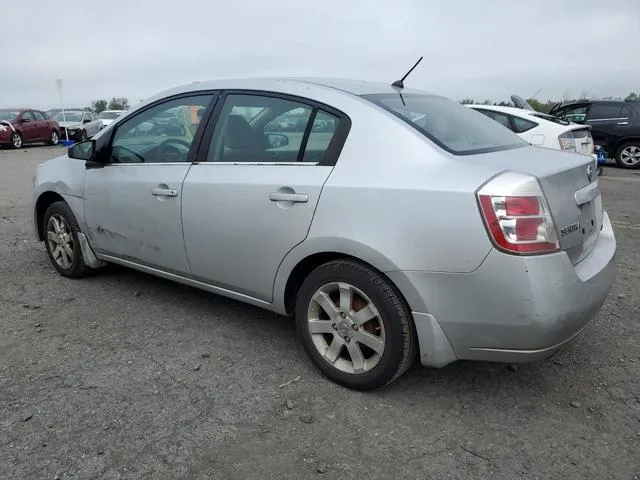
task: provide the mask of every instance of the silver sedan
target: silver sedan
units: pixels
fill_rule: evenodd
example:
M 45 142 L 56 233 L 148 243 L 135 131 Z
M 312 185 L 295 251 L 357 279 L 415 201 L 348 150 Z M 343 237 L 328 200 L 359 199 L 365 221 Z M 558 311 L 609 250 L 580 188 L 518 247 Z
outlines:
M 487 117 L 446 98 L 411 89 L 378 83 L 313 79 L 243 79 L 190 84 L 162 93 L 132 110 L 88 141 L 70 147 L 68 154 L 41 164 L 35 175 L 33 217 L 37 237 L 44 242 L 53 266 L 65 277 L 80 277 L 110 261 L 294 317 L 301 342 L 316 367 L 331 380 L 353 389 L 374 389 L 394 381 L 418 359 L 425 366 L 441 367 L 459 359 L 515 362 L 542 359 L 576 336 L 601 307 L 613 283 L 616 241 L 598 189 L 594 160 L 588 156 L 535 148 Z

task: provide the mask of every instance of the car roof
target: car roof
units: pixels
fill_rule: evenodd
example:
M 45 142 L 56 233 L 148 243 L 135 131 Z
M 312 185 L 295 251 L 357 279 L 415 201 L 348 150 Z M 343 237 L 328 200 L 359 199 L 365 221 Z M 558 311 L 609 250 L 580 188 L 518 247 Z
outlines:
M 320 77 L 247 77 L 245 78 L 234 78 L 211 80 L 186 84 L 161 92 L 146 100 L 145 104 L 165 97 L 194 91 L 230 89 L 243 89 L 273 91 L 286 91 L 287 86 L 296 85 L 304 85 L 310 88 L 329 88 L 355 95 L 380 94 L 388 93 L 393 95 L 399 91 L 388 83 L 351 79 Z M 404 94 L 419 93 L 417 94 L 430 94 L 426 91 L 410 88 L 405 88 L 400 91 Z

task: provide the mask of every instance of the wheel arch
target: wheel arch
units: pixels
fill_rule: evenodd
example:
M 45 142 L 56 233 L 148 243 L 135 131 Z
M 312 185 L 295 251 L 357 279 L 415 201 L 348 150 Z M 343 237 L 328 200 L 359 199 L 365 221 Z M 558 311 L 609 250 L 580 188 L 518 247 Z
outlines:
M 37 237 L 40 241 L 44 241 L 44 216 L 47 209 L 50 205 L 58 201 L 65 201 L 64 197 L 58 193 L 53 191 L 45 191 L 38 198 L 35 205 L 35 216 Z
M 331 248 L 322 248 L 314 249 L 313 244 L 327 243 L 319 239 L 317 241 L 301 244 L 287 255 L 281 264 L 274 283 L 273 308 L 284 315 L 293 315 L 296 294 L 304 278 L 317 267 L 328 262 L 339 259 L 348 259 L 362 264 L 374 270 L 385 278 L 403 300 L 410 311 L 414 306 L 409 298 L 416 298 L 416 293 L 403 291 L 385 272 L 390 272 L 399 270 L 393 262 L 381 253 L 357 242 L 341 242 L 343 245 L 335 245 Z
M 637 142 L 640 146 L 640 135 L 634 135 L 632 136 L 622 137 L 615 142 L 615 150 L 612 155 L 617 155 L 619 149 L 625 144 L 633 142 Z

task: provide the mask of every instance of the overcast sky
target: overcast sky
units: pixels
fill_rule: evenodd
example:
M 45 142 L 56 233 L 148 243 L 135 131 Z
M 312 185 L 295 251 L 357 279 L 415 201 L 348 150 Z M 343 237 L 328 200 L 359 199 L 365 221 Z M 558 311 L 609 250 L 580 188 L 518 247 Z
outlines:
M 66 106 L 86 106 L 92 99 L 127 96 L 132 104 L 164 89 L 193 81 L 224 77 L 279 75 L 327 76 L 392 81 L 401 76 L 421 55 L 425 58 L 405 84 L 455 98 L 506 100 L 512 92 L 528 98 L 540 89 L 537 99 L 573 97 L 585 92 L 592 96 L 624 96 L 632 91 L 640 92 L 640 0 L 237 0 L 233 3 L 211 0 L 121 0 L 68 2 L 41 0 L 2 2 L 3 13 L 0 17 L 2 56 L 0 71 L 0 107 L 52 108 L 59 105 L 54 79 L 63 78 Z

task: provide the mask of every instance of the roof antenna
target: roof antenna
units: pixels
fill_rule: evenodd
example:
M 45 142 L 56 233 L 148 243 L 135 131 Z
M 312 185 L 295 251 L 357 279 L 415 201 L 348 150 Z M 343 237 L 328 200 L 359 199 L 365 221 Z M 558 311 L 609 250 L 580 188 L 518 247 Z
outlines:
M 391 86 L 402 89 L 404 88 L 404 81 L 409 75 L 423 59 L 423 57 L 420 57 L 419 59 L 413 66 L 400 80 L 397 80 L 391 84 L 393 85 Z

